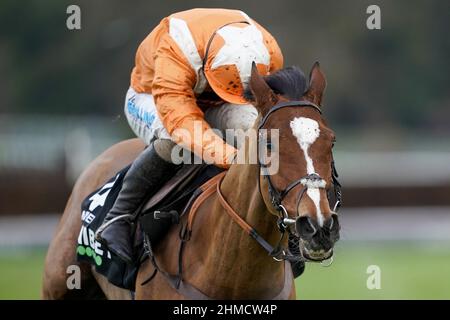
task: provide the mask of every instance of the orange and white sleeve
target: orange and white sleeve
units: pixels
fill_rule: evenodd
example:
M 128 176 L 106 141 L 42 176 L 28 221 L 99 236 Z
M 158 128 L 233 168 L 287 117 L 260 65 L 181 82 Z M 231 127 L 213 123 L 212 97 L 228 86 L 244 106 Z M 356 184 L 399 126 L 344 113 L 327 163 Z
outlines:
M 196 82 L 196 75 L 194 70 L 183 56 L 174 41 L 167 35 L 160 41 L 158 50 L 156 52 L 155 60 L 154 77 L 152 85 L 152 94 L 154 98 L 157 110 L 164 126 L 174 141 L 174 142 L 191 151 L 208 163 L 213 163 L 219 167 L 228 168 L 235 157 L 236 149 L 228 144 L 219 136 L 212 131 L 210 126 L 204 119 L 204 114 L 198 106 L 196 102 L 196 98 L 193 89 Z

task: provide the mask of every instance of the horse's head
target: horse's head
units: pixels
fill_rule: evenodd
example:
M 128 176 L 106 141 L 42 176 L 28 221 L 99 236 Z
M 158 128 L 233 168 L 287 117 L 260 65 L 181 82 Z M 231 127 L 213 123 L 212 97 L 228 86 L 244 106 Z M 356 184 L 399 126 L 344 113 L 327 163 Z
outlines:
M 259 149 L 265 149 L 266 153 L 277 152 L 279 164 L 276 172 L 265 173 L 260 180 L 264 201 L 271 212 L 281 216 L 287 228 L 300 239 L 300 252 L 308 260 L 320 261 L 330 258 L 333 253 L 333 246 L 339 238 L 339 224 L 337 215 L 329 204 L 328 192 L 336 183 L 332 152 L 335 136 L 323 118 L 320 109 L 322 97 L 326 86 L 326 78 L 316 62 L 311 70 L 309 85 L 300 69 L 293 67 L 284 69 L 264 78 L 258 72 L 254 64 L 249 87 L 254 104 L 260 114 L 259 131 L 266 128 L 268 133 L 265 139 L 259 136 Z M 271 140 L 271 129 L 278 129 L 279 139 L 278 147 Z M 258 155 L 263 174 L 265 168 L 259 150 Z

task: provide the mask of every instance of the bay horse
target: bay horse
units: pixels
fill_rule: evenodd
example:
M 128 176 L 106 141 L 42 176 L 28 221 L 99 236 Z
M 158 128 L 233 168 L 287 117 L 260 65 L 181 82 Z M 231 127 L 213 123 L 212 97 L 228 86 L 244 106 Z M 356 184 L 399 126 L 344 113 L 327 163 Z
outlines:
M 241 151 L 246 161 L 242 164 L 233 164 L 230 169 L 212 184 L 207 195 L 191 209 L 191 214 L 183 217 L 181 222 L 189 224 L 191 229 L 190 238 L 185 245 L 182 262 L 183 268 L 183 281 L 206 298 L 221 299 L 295 299 L 295 287 L 291 269 L 281 261 L 289 255 L 283 249 L 272 255 L 267 253 L 269 244 L 279 243 L 279 248 L 285 248 L 289 239 L 279 238 L 282 227 L 300 238 L 299 254 L 305 261 L 322 261 L 332 256 L 334 244 L 339 238 L 339 225 L 336 213 L 330 206 L 327 193 L 335 181 L 332 148 L 335 139 L 334 134 L 322 117 L 320 108 L 326 84 L 325 76 L 317 62 L 310 72 L 309 85 L 298 68 L 286 68 L 266 78 L 259 75 L 254 64 L 247 95 L 260 114 L 254 129 L 279 129 L 279 167 L 277 173 L 270 175 L 261 174 L 266 169 L 260 158 L 258 148 L 271 148 L 270 136 L 261 144 L 259 135 L 246 137 L 247 142 Z M 42 298 L 47 299 L 92 298 L 132 299 L 130 292 L 112 285 L 89 265 L 80 264 L 76 261 L 75 246 L 81 225 L 80 212 L 81 203 L 87 195 L 101 186 L 118 171 L 133 161 L 145 146 L 139 139 L 133 139 L 116 144 L 95 159 L 77 180 L 47 254 L 43 279 Z M 140 267 L 137 277 L 134 299 L 183 299 L 196 297 L 186 295 L 172 286 L 162 272 L 156 273 L 150 282 L 145 281 L 153 272 L 155 267 L 148 258 Z M 179 228 L 174 224 L 163 240 L 154 248 L 154 255 L 159 267 L 169 274 L 176 274 L 179 267 L 178 246 L 180 242 Z M 81 290 L 68 290 L 66 283 L 68 277 L 67 268 L 71 265 L 78 265 L 81 269 Z M 248 161 L 253 151 L 258 153 L 257 164 Z

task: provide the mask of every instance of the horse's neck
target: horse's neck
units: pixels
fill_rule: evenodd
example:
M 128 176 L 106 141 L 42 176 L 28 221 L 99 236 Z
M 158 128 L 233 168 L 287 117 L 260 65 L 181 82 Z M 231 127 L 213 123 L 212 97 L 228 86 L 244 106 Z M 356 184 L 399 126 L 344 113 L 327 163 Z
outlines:
M 212 242 L 208 251 L 212 252 L 211 263 L 215 265 L 214 283 L 218 293 L 223 294 L 224 290 L 228 290 L 227 295 L 236 298 L 243 297 L 270 298 L 267 294 L 277 294 L 283 286 L 284 271 L 284 264 L 273 260 L 259 244 L 239 227 L 225 211 L 217 200 L 215 210 L 216 214 L 212 215 L 215 221 L 208 221 L 213 224 L 215 237 L 218 241 Z M 259 170 L 258 165 L 233 165 L 226 175 L 222 183 L 221 188 L 224 197 L 234 210 L 268 242 L 274 246 L 280 237 L 276 227 L 276 218 L 267 209 L 258 188 Z
M 276 226 L 276 217 L 268 211 L 258 186 L 258 180 L 260 177 L 259 166 L 255 165 L 236 165 L 232 166 L 226 175 L 221 185 L 221 189 L 224 196 L 234 210 L 242 218 L 269 242 L 274 244 L 279 238 L 279 233 Z M 259 244 L 249 236 L 248 238 L 251 245 L 255 247 L 261 248 Z M 264 251 L 266 259 L 268 253 Z

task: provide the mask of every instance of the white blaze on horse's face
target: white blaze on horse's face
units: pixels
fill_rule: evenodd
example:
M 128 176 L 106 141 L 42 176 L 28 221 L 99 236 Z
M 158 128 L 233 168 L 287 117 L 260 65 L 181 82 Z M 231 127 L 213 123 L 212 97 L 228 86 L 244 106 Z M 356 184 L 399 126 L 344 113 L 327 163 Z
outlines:
M 317 140 L 320 135 L 320 130 L 318 122 L 312 119 L 304 117 L 296 117 L 290 122 L 290 126 L 294 136 L 295 136 L 300 147 L 303 151 L 305 158 L 307 168 L 307 174 L 311 174 L 316 173 L 314 167 L 313 159 L 308 155 L 308 150 L 313 143 Z M 318 186 L 311 185 L 307 189 L 306 193 L 313 202 L 316 208 L 317 221 L 320 226 L 323 226 L 324 217 L 321 211 L 320 204 L 320 192 Z

